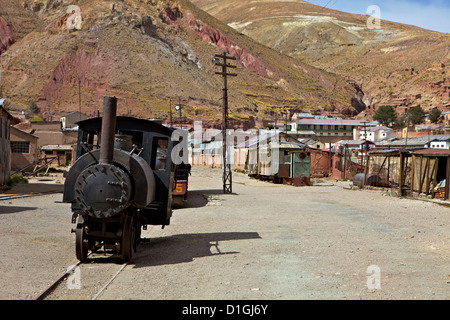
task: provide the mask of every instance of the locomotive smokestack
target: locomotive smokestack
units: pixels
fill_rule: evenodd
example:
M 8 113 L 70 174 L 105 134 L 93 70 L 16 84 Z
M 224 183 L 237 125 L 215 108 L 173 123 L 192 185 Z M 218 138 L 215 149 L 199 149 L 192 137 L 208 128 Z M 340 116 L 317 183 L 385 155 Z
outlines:
M 116 123 L 117 99 L 116 97 L 104 97 L 103 114 L 102 124 L 101 139 L 100 157 L 99 162 L 101 164 L 113 164 L 114 143 Z

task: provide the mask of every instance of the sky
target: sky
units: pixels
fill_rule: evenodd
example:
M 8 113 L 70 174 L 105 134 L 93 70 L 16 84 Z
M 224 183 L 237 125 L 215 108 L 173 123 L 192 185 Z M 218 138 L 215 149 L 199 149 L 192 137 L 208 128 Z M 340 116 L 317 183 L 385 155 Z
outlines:
M 367 14 L 372 15 L 374 11 L 368 11 L 369 6 L 375 5 L 379 7 L 381 19 L 399 23 L 417 26 L 426 29 L 446 33 L 450 33 L 450 0 L 401 0 L 397 1 L 393 0 L 305 0 L 308 2 L 328 8 L 341 11 L 358 14 Z

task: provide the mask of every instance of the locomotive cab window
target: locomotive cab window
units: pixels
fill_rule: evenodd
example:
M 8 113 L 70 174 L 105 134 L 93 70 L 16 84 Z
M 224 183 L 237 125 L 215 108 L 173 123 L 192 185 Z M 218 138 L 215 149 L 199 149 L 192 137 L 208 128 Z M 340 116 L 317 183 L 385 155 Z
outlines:
M 167 167 L 167 163 L 168 143 L 168 139 L 166 138 L 154 138 L 153 144 L 157 148 L 153 148 L 152 161 L 152 166 L 150 166 L 156 170 L 165 170 Z

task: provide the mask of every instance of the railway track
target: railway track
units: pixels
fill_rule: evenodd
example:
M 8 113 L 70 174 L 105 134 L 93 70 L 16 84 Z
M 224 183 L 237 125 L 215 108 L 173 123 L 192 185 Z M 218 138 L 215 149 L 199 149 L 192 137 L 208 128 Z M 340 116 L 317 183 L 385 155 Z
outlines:
M 118 264 L 114 262 L 111 256 L 99 253 L 89 255 L 87 264 L 79 262 L 66 268 L 68 270 L 60 276 L 44 290 L 35 297 L 35 300 L 97 300 L 102 294 L 125 268 L 129 263 Z
M 5 200 L 17 199 L 31 197 L 42 196 L 57 193 L 62 193 L 60 192 L 51 191 L 47 191 L 45 192 L 39 192 L 24 194 L 17 194 L 7 195 L 9 194 L 1 195 L 0 197 L 0 201 Z

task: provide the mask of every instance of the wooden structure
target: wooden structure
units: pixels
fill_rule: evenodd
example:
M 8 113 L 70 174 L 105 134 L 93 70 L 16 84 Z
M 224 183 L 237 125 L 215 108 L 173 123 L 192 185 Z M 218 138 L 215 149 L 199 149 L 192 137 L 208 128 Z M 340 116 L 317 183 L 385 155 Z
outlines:
M 395 150 L 381 150 L 369 152 L 366 164 L 362 186 L 367 186 L 367 178 L 370 174 L 373 178 L 374 175 L 379 177 L 378 182 L 376 186 L 383 187 L 398 188 L 398 195 L 403 196 L 411 187 L 411 151 L 403 149 L 399 149 Z
M 449 200 L 449 193 L 448 182 L 450 178 L 450 150 L 446 149 L 422 149 L 414 152 L 412 156 L 412 164 L 411 191 L 420 195 L 430 196 L 433 198 L 438 198 L 444 200 Z
M 450 199 L 448 183 L 450 176 L 450 150 L 446 149 L 432 149 L 428 148 L 414 151 L 409 151 L 405 149 L 385 150 L 378 150 L 370 152 L 366 166 L 362 186 L 369 185 L 368 177 L 377 177 L 375 186 L 382 187 L 397 188 L 399 196 L 411 195 L 424 196 L 446 200 Z

